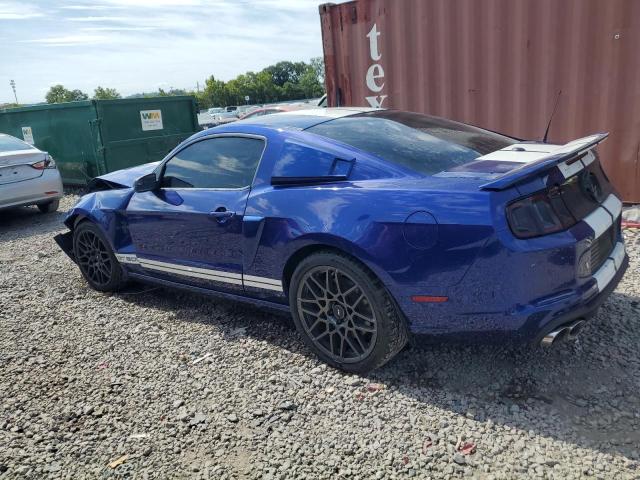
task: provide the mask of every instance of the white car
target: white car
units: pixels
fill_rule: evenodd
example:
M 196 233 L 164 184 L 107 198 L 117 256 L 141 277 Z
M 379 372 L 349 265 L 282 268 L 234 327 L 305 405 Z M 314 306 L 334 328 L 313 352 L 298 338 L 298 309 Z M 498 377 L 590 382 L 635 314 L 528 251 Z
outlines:
M 42 213 L 55 212 L 59 205 L 59 200 L 63 194 L 63 187 L 61 177 L 53 159 L 50 155 L 23 141 L 12 136 L 0 133 L 0 209 L 19 206 L 36 205 Z

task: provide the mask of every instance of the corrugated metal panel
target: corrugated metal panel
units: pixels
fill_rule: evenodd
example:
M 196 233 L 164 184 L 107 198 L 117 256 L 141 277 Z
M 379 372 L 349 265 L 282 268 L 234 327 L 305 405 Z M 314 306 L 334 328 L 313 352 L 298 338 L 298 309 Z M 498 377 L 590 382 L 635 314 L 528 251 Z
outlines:
M 165 97 L 107 100 L 95 100 L 31 106 L 0 111 L 0 132 L 22 138 L 22 127 L 30 127 L 35 145 L 39 148 L 50 153 L 58 165 L 64 183 L 70 185 L 85 185 L 90 178 L 124 168 L 159 160 L 182 141 L 200 129 L 196 118 L 197 111 L 195 98 L 191 96 L 170 96 Z M 143 125 L 142 114 L 150 111 L 157 112 L 161 120 L 148 129 Z
M 561 143 L 599 131 L 610 131 L 612 136 L 599 148 L 606 171 L 627 202 L 640 202 L 640 3 L 636 0 L 360 0 L 337 5 L 320 5 L 329 105 L 367 105 L 381 103 L 383 107 L 417 111 L 459 120 L 526 139 L 541 139 L 558 98 L 558 107 L 550 129 L 549 142 Z

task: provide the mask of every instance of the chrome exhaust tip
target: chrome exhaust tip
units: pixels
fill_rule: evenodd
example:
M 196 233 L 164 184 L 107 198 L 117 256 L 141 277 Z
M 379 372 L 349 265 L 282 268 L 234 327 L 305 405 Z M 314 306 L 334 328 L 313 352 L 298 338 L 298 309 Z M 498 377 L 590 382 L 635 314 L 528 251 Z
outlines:
M 575 339 L 579 335 L 583 328 L 585 324 L 585 320 L 578 320 L 578 321 L 574 323 L 570 328 L 569 326 L 569 339 Z
M 544 336 L 541 342 L 541 346 L 545 347 L 549 347 L 556 343 L 562 341 L 568 334 L 568 327 L 564 327 L 550 332 Z
M 546 334 L 541 341 L 541 346 L 546 347 L 559 343 L 567 339 L 571 340 L 575 340 L 581 331 L 585 323 L 584 319 L 580 319 L 570 324 L 561 326 L 561 327 Z

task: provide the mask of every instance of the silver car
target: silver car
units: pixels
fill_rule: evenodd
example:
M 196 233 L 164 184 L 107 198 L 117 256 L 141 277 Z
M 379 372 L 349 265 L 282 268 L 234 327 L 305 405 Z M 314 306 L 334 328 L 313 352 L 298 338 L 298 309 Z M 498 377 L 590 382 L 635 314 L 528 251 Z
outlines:
M 59 205 L 59 200 L 63 194 L 63 187 L 61 178 L 54 161 L 50 155 L 19 139 L 5 134 L 0 134 L 0 209 L 19 206 L 36 205 L 42 213 L 46 213 L 56 211 Z

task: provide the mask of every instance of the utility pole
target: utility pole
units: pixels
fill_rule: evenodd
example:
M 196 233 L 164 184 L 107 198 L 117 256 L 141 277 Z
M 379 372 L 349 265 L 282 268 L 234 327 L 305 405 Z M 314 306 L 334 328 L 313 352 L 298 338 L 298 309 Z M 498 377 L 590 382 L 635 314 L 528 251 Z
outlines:
M 14 79 L 10 80 L 10 85 L 13 91 L 15 99 L 16 104 L 19 104 L 17 97 L 16 91 L 16 87 Z

